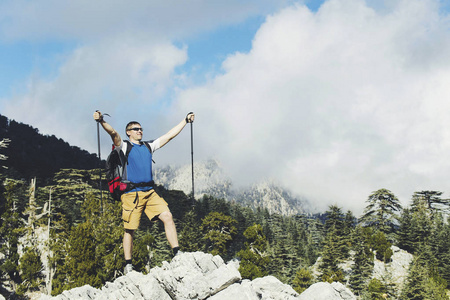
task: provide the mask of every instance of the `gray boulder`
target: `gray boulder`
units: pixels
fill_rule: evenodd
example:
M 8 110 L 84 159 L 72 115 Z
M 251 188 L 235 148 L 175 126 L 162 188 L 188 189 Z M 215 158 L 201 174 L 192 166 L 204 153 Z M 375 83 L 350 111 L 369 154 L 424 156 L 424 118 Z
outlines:
M 391 284 L 395 285 L 398 291 L 402 290 L 406 279 L 408 275 L 410 265 L 413 260 L 413 255 L 395 246 L 391 246 L 391 250 L 394 252 L 391 258 L 391 262 L 385 263 L 376 259 L 374 260 L 373 278 L 383 281 L 387 281 Z
M 242 279 L 238 269 L 238 265 L 234 262 L 224 263 L 223 259 L 219 256 L 214 256 L 200 252 L 186 254 L 180 255 L 174 258 L 171 263 L 164 262 L 162 267 L 158 267 L 151 270 L 150 274 L 156 279 L 173 298 L 182 300 L 187 299 L 204 299 L 226 288 L 236 282 Z
M 273 276 L 269 276 L 252 280 L 241 280 L 241 276 L 238 270 L 240 264 L 236 261 L 225 263 L 221 257 L 199 252 L 192 253 L 182 253 L 174 258 L 171 262 L 163 262 L 162 266 L 153 268 L 147 276 L 137 272 L 132 272 L 118 278 L 113 282 L 108 282 L 100 289 L 96 289 L 90 286 L 85 286 L 68 290 L 57 296 L 53 297 L 41 295 L 40 300 L 57 299 L 57 300 L 76 299 L 118 300 L 129 299 L 187 300 L 196 299 L 227 300 L 231 299 L 238 300 L 278 299 L 283 300 L 299 299 L 299 295 L 289 286 L 282 283 Z
M 312 285 L 300 295 L 299 300 L 357 300 L 356 296 L 347 288 L 342 284 L 338 282 L 329 283 L 327 282 L 320 282 Z
M 234 284 L 228 288 L 207 299 L 210 300 L 228 300 L 232 299 L 237 300 L 270 300 L 274 299 L 279 300 L 290 300 L 299 299 L 299 294 L 290 286 L 284 284 L 274 277 L 272 276 L 267 276 L 262 278 L 258 278 L 252 281 L 244 280 L 240 283 Z

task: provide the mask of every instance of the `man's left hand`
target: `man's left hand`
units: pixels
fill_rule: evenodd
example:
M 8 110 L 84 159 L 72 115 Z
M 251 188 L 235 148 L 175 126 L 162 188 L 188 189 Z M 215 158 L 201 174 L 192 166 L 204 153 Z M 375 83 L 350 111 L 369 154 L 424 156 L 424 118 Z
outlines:
M 193 112 L 191 112 L 187 114 L 186 119 L 186 123 L 193 123 L 195 118 L 195 116 Z

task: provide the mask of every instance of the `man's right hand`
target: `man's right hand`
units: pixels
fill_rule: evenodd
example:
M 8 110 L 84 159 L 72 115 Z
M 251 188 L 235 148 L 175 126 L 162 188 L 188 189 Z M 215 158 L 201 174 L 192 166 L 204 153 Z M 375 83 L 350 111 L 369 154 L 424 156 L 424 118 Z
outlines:
M 113 127 L 105 121 L 103 121 L 103 117 L 105 116 L 109 116 L 108 114 L 104 114 L 104 115 L 99 111 L 98 110 L 94 112 L 93 117 L 95 121 L 100 122 L 97 124 L 100 124 L 106 132 L 110 135 L 113 142 L 115 146 L 119 147 L 121 145 L 122 141 L 122 140 L 119 134 L 115 131 Z
M 93 115 L 95 121 L 100 122 L 103 120 L 103 116 L 100 111 L 96 111 Z

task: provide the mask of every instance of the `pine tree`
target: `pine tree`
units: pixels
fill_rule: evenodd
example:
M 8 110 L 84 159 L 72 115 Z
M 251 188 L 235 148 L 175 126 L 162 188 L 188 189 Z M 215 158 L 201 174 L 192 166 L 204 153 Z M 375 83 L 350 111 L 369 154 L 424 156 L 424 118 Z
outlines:
M 0 149 L 8 148 L 9 144 L 12 141 L 8 138 L 2 138 L 2 140 L 0 142 Z M 7 160 L 8 157 L 4 154 L 1 154 L 0 152 L 0 161 L 4 161 Z M 1 167 L 5 169 L 9 168 L 3 165 Z
M 354 238 L 354 248 L 355 253 L 354 258 L 354 264 L 351 275 L 349 280 L 350 286 L 354 292 L 358 295 L 362 295 L 363 291 L 367 289 L 367 285 L 371 274 L 372 274 L 373 268 L 374 255 L 371 249 L 365 229 L 360 226 L 358 226 L 355 231 Z
M 397 212 L 400 212 L 402 208 L 400 203 L 396 196 L 390 191 L 386 189 L 381 189 L 374 192 L 369 196 L 367 201 L 368 203 L 359 221 L 363 226 L 369 226 L 373 227 L 378 231 L 380 231 L 388 235 L 393 232 L 394 227 L 397 225 L 398 220 Z
M 335 236 L 333 238 L 334 242 L 333 247 L 336 247 L 333 251 L 337 256 L 336 258 L 340 261 L 346 259 L 348 256 L 349 247 L 350 243 L 350 236 L 351 228 L 347 228 L 346 225 L 345 217 L 340 208 L 332 204 L 326 212 L 325 229 L 327 233 L 332 231 Z
M 43 266 L 41 260 L 40 254 L 37 249 L 28 247 L 24 250 L 24 254 L 20 257 L 19 262 L 21 277 L 22 281 L 20 290 L 24 292 L 27 291 L 38 291 L 40 286 L 43 281 L 43 274 L 41 273 Z
M 320 254 L 324 238 L 323 225 L 318 219 L 307 220 L 307 229 L 308 229 L 305 254 L 306 261 L 309 266 L 315 263 Z
M 413 245 L 413 253 L 422 253 L 425 249 L 429 249 L 428 247 L 430 240 L 433 223 L 431 212 L 427 208 L 424 202 L 418 202 L 412 210 L 413 211 L 411 220 L 412 230 L 410 239 Z
M 292 283 L 292 286 L 296 292 L 300 294 L 313 284 L 314 280 L 312 273 L 307 269 L 305 268 L 300 268 L 296 273 Z
M 23 181 L 7 180 L 5 184 L 5 210 L 2 215 L 2 225 L 0 228 L 1 244 L 0 253 L 2 253 L 4 257 L 0 269 L 1 273 L 6 275 L 6 278 L 10 283 L 15 291 L 17 287 L 21 282 L 19 271 L 19 257 L 18 250 L 20 233 L 24 230 L 21 230 L 19 200 L 18 195 L 21 195 L 20 191 L 24 188 Z
M 247 229 L 249 227 L 256 223 L 257 223 L 256 217 L 253 211 L 249 208 L 244 208 L 235 204 L 230 204 L 230 215 L 233 219 L 237 221 L 236 226 L 237 231 L 232 243 L 231 243 L 229 248 L 231 253 L 236 253 L 245 247 L 246 237 L 245 239 L 244 233 Z
M 402 212 L 399 220 L 400 224 L 398 231 L 398 246 L 402 249 L 410 253 L 414 253 L 415 247 L 416 249 L 415 242 L 413 239 L 414 233 L 414 228 L 412 218 L 412 213 L 410 208 L 405 208 Z
M 410 268 L 409 274 L 406 281 L 406 284 L 402 292 L 402 299 L 409 300 L 421 300 L 425 299 L 442 300 L 447 300 L 448 298 L 445 291 L 445 285 L 442 280 L 439 276 L 429 271 L 427 263 L 423 258 L 419 256 L 414 259 Z
M 441 211 L 445 211 L 449 208 L 450 204 L 450 199 L 442 199 L 441 197 L 443 193 L 438 191 L 421 191 L 414 193 L 413 198 L 412 209 L 414 210 L 416 206 L 424 205 L 430 212 L 435 213 Z
M 166 237 L 164 227 L 162 222 L 151 222 L 144 226 L 141 224 L 139 230 L 135 231 L 134 237 L 133 258 L 133 264 L 137 270 L 144 271 L 157 266 L 161 266 L 163 261 L 170 261 L 172 255 L 172 251 Z
M 440 275 L 447 283 L 447 288 L 450 288 L 450 224 L 447 223 L 442 226 L 441 230 L 437 233 L 435 238 L 437 242 L 436 258 L 439 263 L 437 267 Z
M 82 222 L 81 209 L 83 203 L 86 198 L 86 194 L 93 189 L 91 187 L 88 183 L 91 179 L 91 172 L 83 170 L 63 169 L 56 173 L 53 179 L 54 184 L 52 188 L 53 192 L 54 212 L 64 214 L 70 226 Z
M 133 253 L 133 265 L 137 271 L 144 273 L 148 273 L 152 267 L 155 267 L 156 265 L 160 265 L 163 259 L 160 259 L 156 262 L 154 255 L 157 245 L 156 240 L 153 235 L 149 231 L 145 232 L 139 231 L 140 234 L 135 236 L 138 237 L 134 240 Z M 161 257 L 160 255 L 156 255 L 157 258 Z M 168 254 L 166 250 L 164 254 Z
M 84 201 L 81 206 L 81 214 L 83 219 L 92 226 L 95 246 L 95 255 L 96 259 L 99 263 L 100 268 L 96 272 L 102 283 L 108 281 L 112 280 L 118 276 L 118 270 L 121 270 L 124 264 L 122 244 L 123 234 L 123 227 L 121 219 L 119 218 L 121 211 L 121 202 L 116 202 L 100 201 L 99 194 L 96 190 L 88 190 Z
M 82 286 L 87 284 L 97 288 L 101 286 L 102 282 L 98 275 L 99 265 L 96 255 L 96 246 L 92 223 L 84 222 L 74 227 L 69 237 L 67 247 L 67 252 L 68 256 L 63 267 L 67 270 L 68 283 L 67 288 L 72 288 Z
M 354 216 L 352 212 L 349 209 L 345 215 L 344 220 L 343 237 L 347 240 L 346 242 L 348 247 L 351 247 L 353 243 L 352 239 L 354 231 L 356 226 L 357 220 Z
M 297 250 L 296 246 L 297 242 L 293 240 L 294 234 L 293 236 L 294 227 L 292 223 L 286 218 L 280 215 L 274 214 L 269 217 L 268 225 L 272 234 L 270 242 L 270 247 L 268 251 L 270 254 L 270 258 L 271 262 L 269 268 L 269 272 L 275 276 L 281 281 L 285 283 L 291 281 L 300 262 L 300 259 L 297 255 Z
M 239 268 L 242 278 L 248 279 L 252 280 L 256 278 L 261 277 L 268 275 L 267 267 L 270 260 L 266 252 L 267 246 L 267 242 L 266 238 L 263 234 L 262 226 L 258 224 L 254 224 L 254 225 L 248 228 L 244 233 L 244 235 L 247 240 L 245 243 L 245 248 L 237 253 L 237 256 L 240 257 L 241 261 Z
M 218 255 L 225 256 L 227 252 L 227 247 L 232 240 L 236 232 L 236 226 L 235 228 L 236 221 L 229 216 L 219 212 L 210 212 L 202 221 L 201 229 L 204 234 L 203 240 L 206 242 L 205 249 L 210 253 L 214 255 Z
M 322 254 L 322 260 L 319 268 L 322 274 L 321 278 L 322 280 L 330 283 L 334 281 L 344 282 L 344 276 L 343 272 L 338 265 L 341 261 L 340 257 L 342 257 L 341 244 L 339 237 L 338 232 L 333 224 L 328 230 L 328 232 L 324 242 Z
M 387 239 L 384 233 L 380 231 L 376 231 L 370 238 L 370 246 L 376 253 L 376 258 L 386 263 L 389 263 L 393 254 L 391 247 L 392 245 Z
M 375 278 L 374 278 L 369 281 L 367 292 L 369 299 L 374 300 L 383 300 L 388 298 L 388 292 L 386 286 L 379 280 Z
M 198 220 L 197 221 L 197 216 L 194 210 L 189 210 L 191 211 L 186 212 L 181 222 L 181 229 L 179 233 L 179 239 L 182 251 L 191 252 L 200 251 L 202 246 L 201 241 L 201 237 L 200 224 Z
M 55 296 L 67 289 L 68 280 L 67 275 L 67 270 L 64 266 L 67 255 L 67 251 L 66 246 L 71 229 L 64 215 L 60 213 L 56 213 L 52 215 L 49 244 L 49 255 L 48 257 L 50 269 L 50 280 L 49 284 L 51 284 L 51 295 Z

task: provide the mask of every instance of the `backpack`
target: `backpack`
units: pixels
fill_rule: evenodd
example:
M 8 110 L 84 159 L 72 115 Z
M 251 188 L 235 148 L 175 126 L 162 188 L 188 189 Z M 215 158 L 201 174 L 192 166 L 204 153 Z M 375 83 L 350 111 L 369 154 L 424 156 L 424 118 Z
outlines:
M 128 156 L 133 146 L 132 143 L 127 140 L 123 142 L 127 144 L 127 145 L 125 154 L 122 150 L 116 150 L 113 144 L 113 149 L 109 155 L 106 161 L 106 178 L 109 187 L 109 191 L 112 195 L 115 200 L 120 200 L 122 194 L 133 189 L 137 187 L 150 186 L 155 186 L 153 181 L 144 183 L 140 183 L 136 184 L 131 182 L 127 180 L 126 169 L 126 165 L 128 162 Z M 151 153 L 152 153 L 152 149 L 148 142 L 143 142 Z

